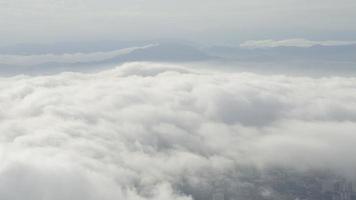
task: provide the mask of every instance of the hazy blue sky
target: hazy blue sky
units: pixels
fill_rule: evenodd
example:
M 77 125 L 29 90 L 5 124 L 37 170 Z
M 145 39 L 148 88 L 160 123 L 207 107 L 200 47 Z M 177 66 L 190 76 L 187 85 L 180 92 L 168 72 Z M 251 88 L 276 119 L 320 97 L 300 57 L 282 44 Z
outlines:
M 86 40 L 142 40 L 160 38 L 179 38 L 204 42 L 225 43 L 232 43 L 254 39 L 267 39 L 304 38 L 324 40 L 328 39 L 343 40 L 356 40 L 356 0 L 233 0 L 102 0 L 0 0 L 0 43 L 9 44 L 25 42 L 46 42 Z

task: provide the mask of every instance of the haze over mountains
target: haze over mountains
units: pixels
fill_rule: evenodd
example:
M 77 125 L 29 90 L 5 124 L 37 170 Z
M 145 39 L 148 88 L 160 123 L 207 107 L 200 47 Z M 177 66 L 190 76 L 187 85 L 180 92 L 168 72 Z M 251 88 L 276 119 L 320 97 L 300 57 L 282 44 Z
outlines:
M 245 44 L 238 46 L 216 45 L 207 45 L 181 40 L 158 40 L 154 41 L 119 42 L 111 41 L 101 42 L 79 43 L 33 44 L 28 44 L 0 47 L 0 73 L 9 75 L 19 73 L 31 74 L 50 73 L 54 73 L 68 70 L 71 71 L 89 71 L 99 66 L 105 68 L 114 66 L 125 62 L 140 61 L 169 62 L 219 62 L 230 63 L 230 65 L 243 66 L 252 69 L 259 68 L 260 63 L 269 64 L 272 71 L 276 69 L 288 71 L 307 70 L 314 69 L 323 71 L 339 71 L 339 73 L 347 73 L 354 68 L 356 61 L 356 44 L 352 43 L 336 43 L 324 44 L 312 43 L 308 46 L 298 45 L 276 45 L 251 47 Z

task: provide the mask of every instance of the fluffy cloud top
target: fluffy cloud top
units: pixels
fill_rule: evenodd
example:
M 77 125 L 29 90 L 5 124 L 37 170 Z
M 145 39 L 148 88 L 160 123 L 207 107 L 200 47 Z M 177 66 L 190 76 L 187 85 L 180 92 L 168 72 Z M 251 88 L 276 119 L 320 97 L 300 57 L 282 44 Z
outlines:
M 283 47 L 310 47 L 318 45 L 325 46 L 335 46 L 352 45 L 356 44 L 356 41 L 335 41 L 331 40 L 321 41 L 315 41 L 297 38 L 297 39 L 276 40 L 255 40 L 247 41 L 241 44 L 240 46 L 246 48 L 253 48 L 251 49 L 258 48 L 264 48 Z
M 247 186 L 235 173 L 243 166 L 255 166 L 262 169 L 271 166 L 282 166 L 299 170 L 316 169 L 327 169 L 352 175 L 356 161 L 354 149 L 356 142 L 356 78 L 324 78 L 316 79 L 304 77 L 269 76 L 246 73 L 213 73 L 201 70 L 193 70 L 178 66 L 149 63 L 129 63 L 112 70 L 93 74 L 67 73 L 51 76 L 28 77 L 20 76 L 0 79 L 0 159 L 0 199 L 36 200 L 41 199 L 112 200 L 117 199 L 140 200 L 149 199 L 162 200 L 177 199 L 182 200 L 203 199 L 204 195 L 210 195 L 218 186 L 217 180 L 226 180 L 230 188 Z

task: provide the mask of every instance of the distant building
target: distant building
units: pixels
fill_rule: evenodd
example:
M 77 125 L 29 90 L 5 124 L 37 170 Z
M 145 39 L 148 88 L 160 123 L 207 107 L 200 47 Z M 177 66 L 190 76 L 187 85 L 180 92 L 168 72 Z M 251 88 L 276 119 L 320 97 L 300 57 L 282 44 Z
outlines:
M 355 198 L 355 194 L 353 190 L 353 186 L 352 183 L 344 179 L 342 179 L 332 182 L 324 183 L 323 187 L 324 199 L 325 200 L 356 200 Z
M 216 192 L 218 193 L 214 193 L 212 196 L 212 200 L 225 200 L 224 193 L 220 192 Z
M 352 200 L 353 194 L 353 190 L 352 183 L 345 181 L 347 180 L 341 180 L 343 181 L 339 181 L 334 184 L 334 190 L 332 195 L 332 200 Z

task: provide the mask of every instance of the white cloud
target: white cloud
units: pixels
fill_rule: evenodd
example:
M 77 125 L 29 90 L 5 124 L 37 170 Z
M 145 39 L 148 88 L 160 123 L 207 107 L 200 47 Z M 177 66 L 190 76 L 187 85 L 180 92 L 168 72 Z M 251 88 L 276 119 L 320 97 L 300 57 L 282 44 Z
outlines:
M 255 49 L 253 48 L 263 48 L 284 47 L 310 47 L 318 45 L 325 46 L 336 46 L 351 45 L 356 44 L 356 41 L 335 41 L 331 40 L 321 41 L 315 41 L 298 38 L 294 39 L 278 40 L 255 40 L 247 41 L 239 45 L 242 47 Z
M 210 195 L 217 180 L 224 179 L 229 181 L 229 188 L 239 185 L 240 180 L 231 178 L 234 170 L 245 164 L 265 167 L 274 165 L 291 167 L 299 170 L 328 168 L 334 171 L 352 175 L 356 161 L 353 155 L 356 142 L 356 78 L 324 78 L 316 79 L 304 77 L 270 76 L 245 73 L 214 73 L 198 70 L 194 71 L 180 66 L 150 63 L 129 63 L 112 70 L 93 74 L 67 73 L 51 76 L 28 77 L 22 76 L 0 79 L 0 157 L 2 163 L 0 169 L 0 199 L 74 199 L 78 200 L 149 199 L 171 199 L 188 200 L 203 194 Z

